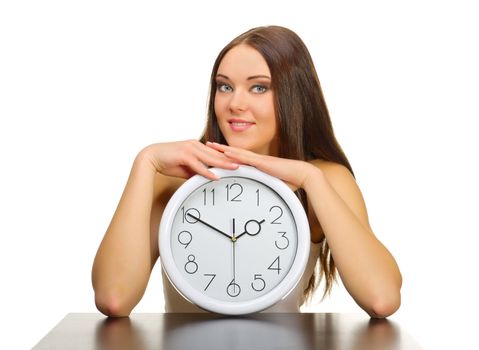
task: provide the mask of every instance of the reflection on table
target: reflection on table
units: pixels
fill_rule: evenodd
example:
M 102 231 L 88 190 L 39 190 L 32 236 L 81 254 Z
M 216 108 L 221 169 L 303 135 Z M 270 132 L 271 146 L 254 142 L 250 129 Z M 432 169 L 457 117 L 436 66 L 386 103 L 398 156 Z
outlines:
M 416 342 L 395 323 L 384 319 L 371 319 L 364 315 L 324 313 L 303 313 L 293 314 L 261 313 L 252 315 L 238 317 L 224 316 L 212 314 L 134 314 L 128 318 L 105 318 L 98 314 L 69 314 L 33 349 L 80 349 L 84 350 L 95 349 L 114 350 L 131 349 L 141 350 L 158 349 L 206 349 L 210 350 L 221 349 L 326 349 L 330 350 L 345 349 L 363 350 L 420 349 Z

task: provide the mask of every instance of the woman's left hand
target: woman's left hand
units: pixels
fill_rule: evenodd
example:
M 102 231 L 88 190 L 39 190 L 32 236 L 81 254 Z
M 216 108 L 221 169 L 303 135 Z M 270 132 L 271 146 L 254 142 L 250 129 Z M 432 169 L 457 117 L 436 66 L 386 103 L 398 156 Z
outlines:
M 228 158 L 234 162 L 240 164 L 249 165 L 280 179 L 287 183 L 294 190 L 303 187 L 304 184 L 309 174 L 314 170 L 318 170 L 315 166 L 305 161 L 294 160 L 259 154 L 246 150 L 217 143 L 207 142 L 206 145 L 216 150 L 221 152 Z

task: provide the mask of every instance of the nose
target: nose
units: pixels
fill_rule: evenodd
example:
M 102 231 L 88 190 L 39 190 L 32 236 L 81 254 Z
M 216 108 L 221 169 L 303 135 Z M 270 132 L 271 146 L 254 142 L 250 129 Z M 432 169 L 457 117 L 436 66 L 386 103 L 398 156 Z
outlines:
M 229 107 L 231 112 L 243 112 L 248 109 L 247 108 L 247 97 L 245 94 L 245 92 L 240 89 L 236 89 L 231 95 L 231 98 L 229 102 Z

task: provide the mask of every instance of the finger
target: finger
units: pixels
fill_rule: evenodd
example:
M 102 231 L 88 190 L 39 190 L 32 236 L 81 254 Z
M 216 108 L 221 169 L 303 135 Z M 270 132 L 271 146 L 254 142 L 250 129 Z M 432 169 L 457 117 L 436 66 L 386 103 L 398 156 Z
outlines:
M 256 153 L 238 148 L 233 147 L 222 144 L 211 142 L 207 142 L 206 145 L 211 148 L 223 153 L 223 154 L 229 158 L 244 159 L 246 159 L 247 154 L 253 155 L 257 154 Z
M 214 149 L 208 148 L 210 147 L 205 147 L 205 149 L 202 149 L 197 155 L 200 160 L 204 163 L 210 166 L 218 167 L 223 168 L 235 170 L 239 165 L 235 163 L 230 159 L 223 154 L 223 152 L 220 152 Z
M 177 166 L 179 167 L 164 170 L 160 173 L 166 176 L 170 176 L 177 177 L 181 178 L 186 179 L 190 178 L 192 173 L 193 172 L 189 171 L 187 167 Z
M 207 141 L 206 144 L 209 148 L 215 150 L 219 152 L 224 153 L 225 151 L 232 150 L 236 149 L 236 148 L 223 144 L 212 142 Z
M 290 178 L 284 168 L 285 164 L 289 164 L 289 160 L 282 159 L 275 157 L 260 154 L 250 151 L 221 144 L 208 142 L 206 145 L 221 152 L 232 161 L 238 163 L 252 166 L 264 172 L 281 179 L 289 184 Z
M 218 176 L 209 170 L 208 166 L 199 159 L 194 155 L 192 155 L 185 161 L 185 166 L 189 168 L 192 172 L 203 176 L 209 179 L 214 180 L 218 180 L 219 178 Z
M 209 148 L 215 149 L 219 151 L 223 152 L 227 146 L 225 145 L 214 142 L 207 141 L 206 144 L 206 146 L 211 147 Z
M 276 177 L 288 183 L 295 180 L 291 177 L 297 177 L 301 172 L 297 172 L 295 167 L 293 167 L 295 164 L 289 160 L 279 158 L 265 155 L 257 154 L 253 152 L 241 150 L 228 150 L 223 153 L 229 158 L 236 162 L 243 164 L 250 165 L 257 168 L 257 169 Z
M 227 158 L 233 161 L 257 167 L 262 164 L 262 159 L 268 156 L 266 156 L 247 150 L 222 144 L 207 142 L 208 146 L 218 151 L 223 153 Z
M 266 165 L 265 163 L 267 156 L 262 155 L 249 151 L 240 149 L 230 148 L 224 151 L 224 155 L 230 159 L 231 161 L 238 162 L 242 164 L 250 165 L 258 168 L 262 168 Z

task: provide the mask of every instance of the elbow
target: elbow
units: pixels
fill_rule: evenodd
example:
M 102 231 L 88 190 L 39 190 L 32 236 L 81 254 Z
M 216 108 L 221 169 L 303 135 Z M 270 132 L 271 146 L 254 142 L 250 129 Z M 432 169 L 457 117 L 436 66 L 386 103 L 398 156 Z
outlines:
M 373 318 L 385 318 L 390 316 L 396 312 L 399 308 L 401 304 L 401 297 L 399 291 L 398 292 L 392 293 L 385 296 L 376 298 L 371 304 L 367 311 L 369 315 Z
M 399 273 L 396 280 L 390 283 L 383 283 L 380 288 L 376 289 L 375 292 L 370 294 L 375 296 L 370 299 L 369 306 L 366 310 L 369 315 L 373 318 L 386 318 L 390 316 L 396 312 L 399 308 L 401 304 L 401 297 L 402 277 L 400 273 Z
M 104 293 L 95 292 L 95 303 L 98 310 L 103 314 L 109 317 L 128 317 L 132 311 L 132 307 L 122 298 L 120 294 L 113 291 L 108 292 Z

